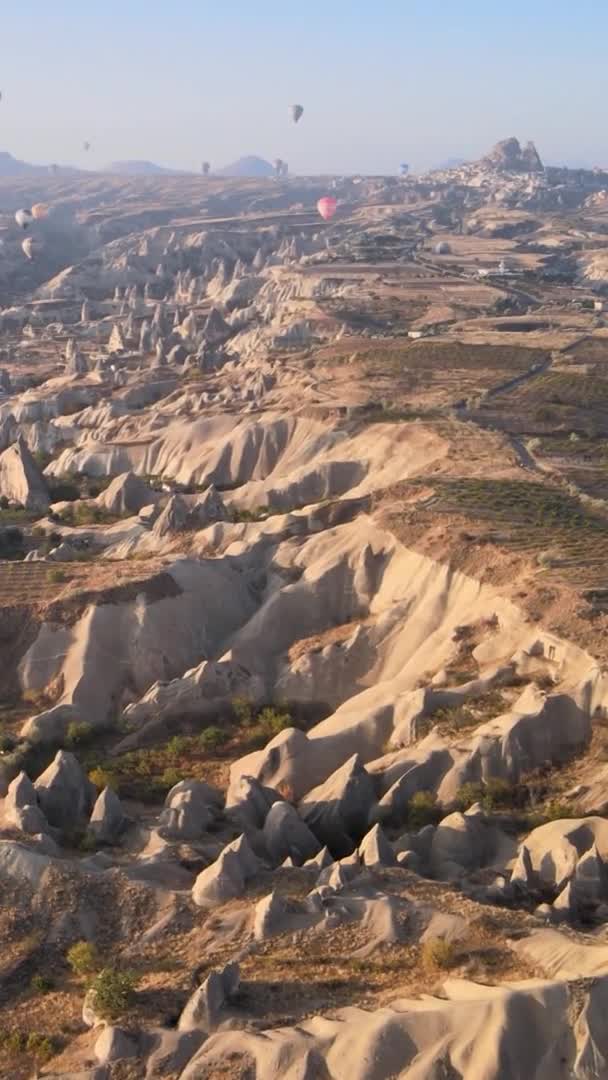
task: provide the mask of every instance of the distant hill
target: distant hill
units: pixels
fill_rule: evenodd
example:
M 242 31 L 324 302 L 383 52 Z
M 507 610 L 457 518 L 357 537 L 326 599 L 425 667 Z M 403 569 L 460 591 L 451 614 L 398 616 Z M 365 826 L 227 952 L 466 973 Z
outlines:
M 15 159 L 8 151 L 0 151 L 0 177 L 32 176 L 36 175 L 41 176 L 51 174 L 51 166 L 47 165 L 35 165 Z M 67 166 L 52 166 L 53 175 L 65 176 L 77 174 L 80 170 Z
M 225 177 L 272 177 L 275 171 L 272 165 L 264 159 L 252 155 L 243 157 L 219 170 L 214 170 L 214 175 Z
M 105 167 L 104 172 L 122 175 L 143 176 L 168 175 L 179 175 L 184 171 L 161 166 L 153 162 L 144 160 L 127 160 L 125 161 L 114 161 Z

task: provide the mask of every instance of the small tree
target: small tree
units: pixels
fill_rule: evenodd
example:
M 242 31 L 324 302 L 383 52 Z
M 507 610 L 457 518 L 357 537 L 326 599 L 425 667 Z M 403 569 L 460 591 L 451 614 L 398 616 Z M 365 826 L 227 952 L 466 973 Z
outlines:
M 91 988 L 94 1009 L 101 1017 L 111 1020 L 115 1019 L 127 1010 L 133 1000 L 136 984 L 135 976 L 131 973 L 111 968 L 104 968 L 93 980 Z
M 88 975 L 93 973 L 98 970 L 99 964 L 99 959 L 95 945 L 91 942 L 81 940 L 69 948 L 67 955 L 67 961 L 73 972 L 78 975 Z
M 455 946 L 446 940 L 438 938 L 426 941 L 423 945 L 422 952 L 422 959 L 424 967 L 431 970 L 439 968 L 445 970 L 455 966 L 458 961 L 458 955 Z
M 199 744 L 202 749 L 212 751 L 222 746 L 228 739 L 228 734 L 221 728 L 214 726 L 209 726 L 202 731 L 199 737 Z

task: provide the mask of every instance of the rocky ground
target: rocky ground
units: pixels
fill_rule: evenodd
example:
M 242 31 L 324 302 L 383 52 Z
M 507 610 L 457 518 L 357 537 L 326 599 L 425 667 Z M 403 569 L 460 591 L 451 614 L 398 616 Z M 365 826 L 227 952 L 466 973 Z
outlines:
M 608 1077 L 603 995 L 608 995 L 608 580 L 608 457 L 608 334 L 602 309 L 608 288 L 607 174 L 545 170 L 534 148 L 507 139 L 482 161 L 425 177 L 270 181 L 110 178 L 1 182 L 3 257 L 0 376 L 0 1077 L 115 1080 L 154 1078 L 269 1080 L 507 1080 Z M 23 263 L 13 209 L 42 198 L 53 205 L 39 257 Z M 313 205 L 329 189 L 340 201 L 332 223 L 320 223 Z

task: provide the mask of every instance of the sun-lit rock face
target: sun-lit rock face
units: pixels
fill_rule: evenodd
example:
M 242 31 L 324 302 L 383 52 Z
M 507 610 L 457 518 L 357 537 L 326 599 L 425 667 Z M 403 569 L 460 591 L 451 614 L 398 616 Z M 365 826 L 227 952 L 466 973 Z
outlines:
M 43 262 L 18 257 L 6 235 L 0 284 L 13 305 L 0 310 L 0 641 L 4 724 L 0 746 L 0 912 L 8 956 L 70 954 L 94 965 L 111 956 L 110 988 L 126 995 L 120 1018 L 103 1023 L 89 974 L 63 982 L 43 1025 L 62 1056 L 42 1066 L 58 1076 L 134 1067 L 142 1075 L 216 1076 L 226 1069 L 272 1077 L 480 1076 L 502 1080 L 507 1061 L 517 1076 L 601 1078 L 608 1051 L 602 1025 L 608 910 L 607 770 L 601 740 L 608 708 L 604 438 L 606 434 L 602 220 L 608 177 L 603 171 L 544 169 L 534 147 L 508 138 L 478 162 L 450 162 L 426 175 L 319 177 L 247 178 L 149 172 L 64 176 Z M 331 222 L 318 217 L 316 201 L 331 194 L 338 202 Z M 94 1035 L 76 1039 L 65 1019 L 78 1015 Z M 14 1002 L 7 997 L 0 1022 L 14 1031 Z M 132 1000 L 124 974 L 145 972 Z

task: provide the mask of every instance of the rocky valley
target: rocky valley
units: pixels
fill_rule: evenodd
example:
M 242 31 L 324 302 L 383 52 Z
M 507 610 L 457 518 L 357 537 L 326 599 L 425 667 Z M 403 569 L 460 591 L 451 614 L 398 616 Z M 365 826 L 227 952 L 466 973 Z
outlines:
M 0 179 L 0 1077 L 70 1080 L 570 1080 L 608 1077 L 608 1041 L 601 1002 L 608 991 L 608 460 L 608 172 L 545 168 L 535 146 L 508 139 L 479 161 L 418 176 L 255 179 L 188 175 L 27 175 Z M 33 257 L 23 258 L 14 211 L 41 203 L 52 211 L 30 227 Z M 315 204 L 330 192 L 336 215 L 323 222 Z

